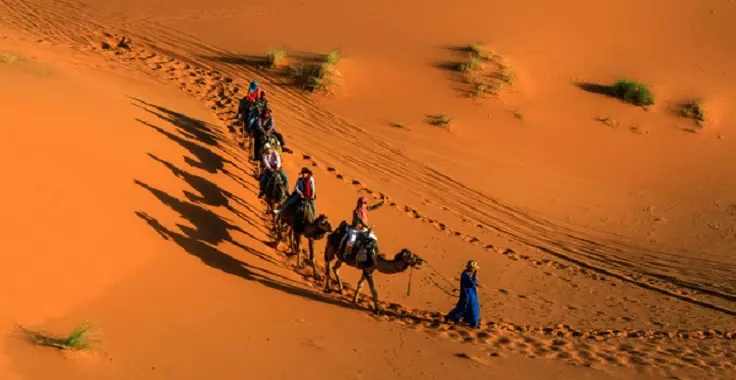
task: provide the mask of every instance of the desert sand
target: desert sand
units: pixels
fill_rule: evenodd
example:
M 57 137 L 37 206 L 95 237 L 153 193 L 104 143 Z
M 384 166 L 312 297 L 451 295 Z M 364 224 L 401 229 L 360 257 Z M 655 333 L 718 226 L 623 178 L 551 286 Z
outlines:
M 0 379 L 194 379 L 289 378 L 354 379 L 496 378 L 533 379 L 733 378 L 736 374 L 736 257 L 736 117 L 732 108 L 736 94 L 736 4 L 729 1 L 611 1 L 437 2 L 231 1 L 100 1 L 1 0 L 0 7 L 0 163 L 3 171 L 0 264 Z M 355 306 L 350 300 L 360 272 L 345 266 L 340 273 L 350 289 L 343 295 L 323 293 L 323 282 L 274 243 L 275 233 L 234 121 L 238 99 L 253 78 L 267 90 L 278 126 L 294 152 L 283 157 L 292 184 L 301 166 L 313 167 L 318 189 L 317 211 L 328 216 L 333 226 L 348 218 L 358 195 L 388 204 L 370 214 L 383 252 L 389 255 L 408 247 L 430 265 L 395 275 L 375 275 L 384 314 L 372 314 L 367 289 Z M 330 94 L 308 94 L 290 83 L 286 70 L 261 68 L 266 50 L 280 46 L 293 60 L 340 48 L 339 80 Z M 459 48 L 478 42 L 503 57 L 516 75 L 514 83 L 497 96 L 470 98 L 460 75 L 449 68 L 467 57 Z M 447 295 L 470 258 L 480 263 L 482 325 L 478 330 L 441 321 L 457 299 Z M 93 326 L 90 349 L 66 352 L 30 344 L 20 328 L 63 335 L 86 320 Z M 611 84 L 621 77 L 647 82 L 657 96 L 655 106 L 642 108 L 588 89 Z M 698 99 L 707 114 L 701 126 L 676 114 L 678 104 Z M 449 126 L 429 125 L 427 114 L 451 117 Z M 316 263 L 322 269 L 324 241 L 316 241 Z

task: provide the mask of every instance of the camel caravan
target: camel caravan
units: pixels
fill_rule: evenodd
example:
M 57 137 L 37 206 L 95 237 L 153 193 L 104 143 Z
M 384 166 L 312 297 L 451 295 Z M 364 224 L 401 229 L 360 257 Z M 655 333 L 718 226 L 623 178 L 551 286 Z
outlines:
M 359 198 L 350 223 L 343 221 L 334 231 L 327 215 L 318 215 L 315 208 L 316 188 L 312 170 L 302 167 L 292 192 L 290 194 L 288 179 L 282 168 L 282 151 L 288 151 L 282 135 L 275 130 L 275 121 L 264 92 L 255 80 L 250 85 L 247 95 L 241 99 L 238 109 L 238 119 L 242 124 L 240 130 L 243 137 L 242 147 L 248 139 L 251 160 L 258 163 L 255 174 L 260 182 L 259 197 L 265 201 L 272 216 L 278 244 L 283 241 L 288 244 L 290 254 L 296 256 L 297 266 L 302 268 L 300 244 L 303 236 L 308 240 L 309 262 L 312 266 L 314 278 L 320 281 L 314 255 L 314 241 L 328 237 L 324 253 L 325 267 L 325 292 L 332 292 L 331 272 L 334 272 L 338 292 L 343 293 L 343 285 L 338 271 L 344 264 L 362 271 L 353 300 L 356 304 L 363 284 L 367 281 L 371 291 L 375 312 L 381 312 L 373 276 L 375 271 L 385 274 L 401 273 L 412 267 L 420 267 L 424 261 L 408 249 L 403 249 L 390 260 L 380 253 L 376 234 L 368 223 L 368 212 L 381 207 L 383 202 L 369 207 L 366 197 Z

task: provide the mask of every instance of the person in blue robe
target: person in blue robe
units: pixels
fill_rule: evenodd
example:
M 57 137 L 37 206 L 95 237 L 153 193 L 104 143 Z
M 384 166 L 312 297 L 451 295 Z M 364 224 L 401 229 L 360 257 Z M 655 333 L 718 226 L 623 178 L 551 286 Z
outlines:
M 462 320 L 474 328 L 479 327 L 480 311 L 477 290 L 477 273 L 479 266 L 476 261 L 471 260 L 467 263 L 466 268 L 461 275 L 460 288 L 460 296 L 456 306 L 450 313 L 445 316 L 446 320 L 458 323 Z

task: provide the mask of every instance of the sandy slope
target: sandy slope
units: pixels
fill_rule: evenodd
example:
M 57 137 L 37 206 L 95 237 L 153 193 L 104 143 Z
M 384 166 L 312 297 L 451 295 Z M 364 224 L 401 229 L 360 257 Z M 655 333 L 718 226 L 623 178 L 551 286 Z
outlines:
M 463 371 L 518 377 L 634 376 L 632 368 L 643 376 L 728 377 L 734 370 L 733 345 L 728 339 L 690 339 L 734 331 L 732 181 L 731 113 L 724 105 L 733 97 L 733 43 L 723 37 L 731 5 L 713 2 L 667 8 L 659 2 L 633 8 L 623 4 L 584 8 L 565 1 L 553 7 L 493 4 L 498 23 L 465 22 L 456 7 L 418 8 L 410 2 L 383 12 L 389 5 L 351 8 L 332 4 L 319 27 L 302 17 L 309 8 L 288 3 L 171 3 L 59 2 L 6 0 L 0 14 L 6 24 L 62 46 L 3 40 L 2 50 L 19 50 L 34 61 L 0 68 L 10 89 L 1 99 L 13 112 L 3 117 L 17 127 L 3 127 L 2 152 L 9 178 L 35 185 L 6 187 L 6 252 L 18 252 L 4 269 L 2 303 L 20 306 L 2 310 L 2 328 L 9 333 L 14 322 L 62 330 L 88 317 L 101 324 L 103 349 L 92 361 L 59 361 L 53 352 L 37 351 L 11 335 L 3 341 L 2 369 L 25 378 L 43 378 L 52 370 L 74 379 L 102 374 L 108 378 L 201 378 L 213 370 L 225 378 L 249 371 L 277 378 L 309 370 L 305 366 L 277 364 L 285 357 L 304 356 L 317 376 L 387 378 L 392 371 L 409 378 Z M 303 165 L 316 165 L 320 191 L 318 207 L 336 223 L 347 216 L 357 194 L 387 194 L 395 205 L 374 213 L 383 252 L 409 247 L 450 278 L 470 256 L 482 264 L 484 319 L 495 322 L 476 332 L 440 325 L 431 311 L 446 311 L 454 302 L 414 272 L 411 297 L 405 297 L 408 275 L 377 278 L 382 299 L 402 303 L 382 323 L 366 317 L 364 311 L 343 310 L 344 300 L 315 291 L 310 277 L 297 276 L 266 243 L 271 237 L 240 149 L 202 104 L 228 123 L 236 97 L 233 90 L 255 76 L 267 84 L 280 125 L 298 152 L 286 158 L 290 175 Z M 348 58 L 341 66 L 346 81 L 335 97 L 314 101 L 275 78 L 254 70 L 239 54 L 257 54 L 273 44 L 311 52 L 342 45 Z M 442 46 L 461 44 L 482 39 L 510 56 L 521 77 L 515 94 L 480 105 L 453 92 L 451 75 L 434 67 L 438 61 L 457 59 Z M 573 81 L 611 81 L 621 72 L 651 78 L 662 104 L 649 113 L 578 89 Z M 684 122 L 668 114 L 667 104 L 694 93 L 706 93 L 713 119 L 699 136 L 672 127 Z M 639 40 L 631 27 L 612 37 L 609 23 L 583 17 L 604 11 L 612 21 L 625 13 L 635 26 L 657 14 L 669 34 L 659 31 Z M 275 28 L 256 40 L 238 38 L 238 29 L 255 13 L 279 18 L 256 18 L 254 29 L 272 20 Z M 99 51 L 103 33 L 122 33 L 133 37 L 133 50 Z M 422 114 L 440 110 L 457 117 L 449 132 L 423 125 Z M 677 36 L 713 44 L 677 43 L 694 54 L 672 59 L 669 49 Z M 590 119 L 607 114 L 621 121 L 613 131 Z M 39 89 L 61 100 L 38 108 Z M 408 17 L 443 21 L 405 28 Z M 638 136 L 627 131 L 633 124 L 646 124 L 647 135 Z M 75 280 L 55 281 L 57 273 L 70 273 Z M 452 356 L 467 351 L 474 365 Z M 552 361 L 520 359 L 517 355 L 560 359 Z M 391 129 L 389 122 L 406 122 L 407 129 Z M 354 282 L 358 273 L 347 268 L 343 276 Z M 379 102 L 386 87 L 394 97 Z M 346 15 L 357 11 L 365 17 L 359 21 Z M 634 59 L 647 52 L 646 64 Z M 522 110 L 523 122 L 510 114 Z M 709 62 L 704 69 L 693 56 Z M 672 333 L 675 339 L 651 338 Z
M 478 348 L 464 347 L 388 323 L 383 323 L 305 285 L 262 240 L 269 238 L 253 191 L 254 181 L 241 172 L 240 156 L 219 130 L 212 119 L 200 105 L 168 89 L 120 72 L 69 65 L 62 49 L 3 40 L 3 51 L 11 50 L 24 59 L 0 71 L 7 90 L 1 99 L 6 108 L 3 131 L 3 169 L 16 185 L 3 187 L 3 282 L 2 309 L 3 338 L 0 371 L 4 379 L 165 378 L 185 379 L 257 377 L 271 379 L 299 376 L 333 378 L 446 378 L 452 375 L 483 376 L 485 370 L 515 378 L 536 378 L 538 372 L 587 376 L 591 371 L 513 357 L 498 365 Z M 59 331 L 67 330 L 83 319 L 93 320 L 99 334 L 95 351 L 65 359 L 59 353 L 30 346 L 18 336 L 13 323 Z M 39 91 L 54 101 L 36 102 Z M 92 64 L 96 57 L 74 55 Z M 456 353 L 471 355 L 471 359 L 457 358 Z
M 471 2 L 460 8 L 444 1 L 427 8 L 417 2 L 344 4 L 326 1 L 304 3 L 215 1 L 203 6 L 192 3 L 89 3 L 128 15 L 131 24 L 147 29 L 159 28 L 159 38 L 170 50 L 239 75 L 252 69 L 245 57 L 262 54 L 269 46 L 283 46 L 294 52 L 322 52 L 334 47 L 343 47 L 346 59 L 341 68 L 346 78 L 336 97 L 309 106 L 277 85 L 273 93 L 283 100 L 275 106 L 298 146 L 321 160 L 369 183 L 373 187 L 471 236 L 492 244 L 545 250 L 620 274 L 636 282 L 656 281 L 661 288 L 681 287 L 683 291 L 724 307 L 733 291 L 734 222 L 732 189 L 734 185 L 733 148 L 729 130 L 735 119 L 727 105 L 733 98 L 735 46 L 729 36 L 735 6 L 724 1 L 646 3 L 610 1 L 581 5 L 578 1 L 544 2 Z M 509 58 L 520 79 L 514 93 L 479 105 L 452 89 L 457 85 L 437 64 L 460 58 L 446 48 L 479 40 Z M 651 83 L 660 99 L 651 113 L 580 89 L 576 82 L 610 83 L 620 76 L 631 76 Z M 682 132 L 690 123 L 672 116 L 670 110 L 678 101 L 702 97 L 709 111 L 708 127 L 699 136 Z M 426 113 L 445 113 L 456 118 L 450 133 L 433 130 L 423 122 Z M 620 127 L 612 129 L 593 119 L 602 116 L 616 118 Z M 258 38 L 246 38 L 245 22 L 258 32 Z M 391 129 L 390 123 L 404 123 L 410 130 Z M 513 112 L 521 112 L 524 121 L 515 120 Z M 172 31 L 197 36 L 197 41 Z M 645 135 L 630 133 L 637 126 Z M 468 223 L 456 222 L 460 214 Z M 601 246 L 582 241 L 599 241 Z

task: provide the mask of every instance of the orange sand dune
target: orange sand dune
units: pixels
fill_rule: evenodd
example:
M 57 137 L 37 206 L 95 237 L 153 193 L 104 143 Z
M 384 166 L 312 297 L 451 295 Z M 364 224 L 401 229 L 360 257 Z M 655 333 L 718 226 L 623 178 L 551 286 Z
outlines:
M 0 148 L 8 185 L 3 187 L 3 268 L 0 273 L 0 320 L 0 372 L 3 378 L 239 378 L 243 377 L 414 378 L 465 376 L 512 378 L 731 378 L 734 373 L 734 268 L 733 157 L 734 41 L 723 36 L 732 34 L 733 5 L 727 2 L 557 2 L 426 4 L 417 2 L 354 4 L 326 2 L 130 2 L 3 0 L 0 4 L 0 55 L 15 58 L 0 64 L 2 117 Z M 318 209 L 336 225 L 348 216 L 357 196 L 367 195 L 390 205 L 371 213 L 385 254 L 408 248 L 427 259 L 441 287 L 451 288 L 466 259 L 481 262 L 483 325 L 479 331 L 443 324 L 440 317 L 455 302 L 418 272 L 375 277 L 387 316 L 371 317 L 367 296 L 354 307 L 345 296 L 323 294 L 309 270 L 293 268 L 294 259 L 273 248 L 269 217 L 255 195 L 257 184 L 236 135 L 229 133 L 240 88 L 256 77 L 268 90 L 278 123 L 296 153 L 284 156 L 291 179 L 301 166 L 314 166 L 319 189 Z M 278 45 L 295 55 L 342 48 L 342 81 L 334 96 L 307 96 L 277 73 L 256 68 L 252 57 Z M 481 40 L 509 60 L 519 79 L 510 93 L 486 100 L 465 98 L 453 74 L 439 67 L 464 58 L 451 48 Z M 93 321 L 101 335 L 91 351 L 67 360 L 59 353 L 28 345 L 13 325 L 63 332 L 85 319 Z M 609 84 L 622 75 L 651 83 L 659 102 L 648 111 L 580 88 L 579 83 Z M 687 133 L 690 123 L 670 112 L 677 102 L 702 97 L 708 116 L 703 131 Z M 439 113 L 454 117 L 448 130 L 427 125 L 424 115 Z M 342 277 L 354 285 L 360 273 L 344 267 Z M 131 38 L 130 49 L 114 47 L 122 34 Z M 322 265 L 323 242 L 317 242 L 317 264 Z M 614 129 L 594 119 L 615 118 Z
M 121 72 L 70 66 L 60 49 L 4 40 L 3 49 L 10 48 L 24 60 L 2 68 L 3 83 L 15 91 L 3 94 L 2 103 L 8 106 L 3 130 L 3 168 L 13 180 L 4 188 L 3 293 L 2 325 L 3 339 L 0 371 L 4 379 L 165 378 L 183 379 L 260 377 L 279 378 L 298 376 L 336 378 L 422 378 L 426 376 L 480 376 L 490 368 L 509 377 L 536 378 L 538 372 L 586 375 L 590 370 L 564 367 L 554 362 L 536 362 L 512 356 L 500 367 L 487 353 L 370 318 L 369 314 L 311 288 L 281 262 L 281 257 L 263 242 L 268 238 L 261 209 L 253 191 L 256 182 L 243 173 L 242 152 L 237 152 L 203 108 L 172 90 Z M 31 346 L 18 336 L 14 323 L 64 332 L 85 318 L 95 322 L 100 343 L 91 354 L 65 360 L 59 353 Z M 34 100 L 39 90 L 55 101 L 40 104 Z M 24 69 L 28 67 L 44 67 L 44 75 Z M 471 359 L 455 357 L 461 352 Z M 85 56 L 91 64 L 96 57 Z

